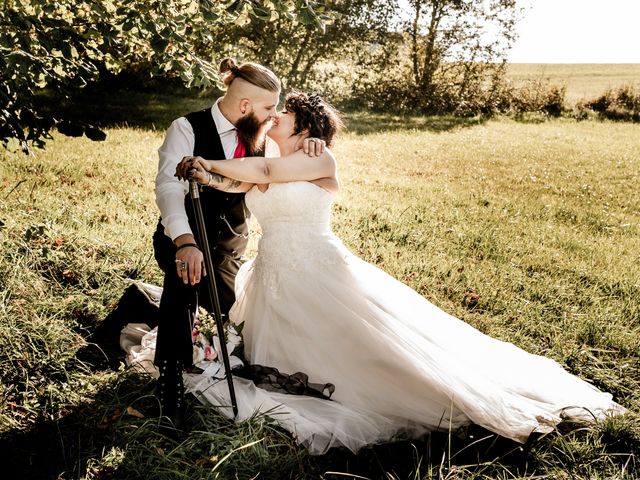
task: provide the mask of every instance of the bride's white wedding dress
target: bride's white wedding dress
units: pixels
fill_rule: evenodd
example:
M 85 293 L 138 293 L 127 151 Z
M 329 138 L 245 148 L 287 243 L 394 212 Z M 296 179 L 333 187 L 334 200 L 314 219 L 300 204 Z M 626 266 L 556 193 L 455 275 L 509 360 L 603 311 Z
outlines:
M 355 451 L 364 445 L 383 441 L 399 434 L 417 435 L 426 431 L 453 429 L 472 422 L 521 443 L 534 431 L 548 431 L 566 416 L 588 420 L 626 411 L 612 397 L 566 371 L 553 360 L 528 353 L 511 344 L 491 338 L 436 307 L 412 289 L 350 253 L 330 229 L 331 194 L 310 182 L 271 184 L 264 194 L 256 186 L 246 194 L 246 203 L 263 228 L 256 258 L 244 264 L 236 279 L 237 300 L 229 315 L 233 322 L 242 323 L 246 357 L 252 363 L 275 367 L 288 374 L 301 371 L 309 375 L 309 382 L 335 384 L 332 400 L 267 392 L 242 379 L 235 378 L 241 420 L 257 411 L 267 412 L 291 432 L 314 453 L 321 453 L 333 445 L 342 445 Z M 208 403 L 229 405 L 226 383 L 202 376 L 187 377 L 187 388 Z

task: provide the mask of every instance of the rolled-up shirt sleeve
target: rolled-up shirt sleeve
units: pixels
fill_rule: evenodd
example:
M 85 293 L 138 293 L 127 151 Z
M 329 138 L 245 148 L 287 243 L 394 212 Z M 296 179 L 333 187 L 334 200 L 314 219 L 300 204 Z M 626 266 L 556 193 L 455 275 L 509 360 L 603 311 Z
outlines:
M 156 202 L 161 214 L 161 222 L 167 235 L 173 240 L 181 235 L 192 233 L 185 210 L 184 199 L 188 191 L 188 182 L 175 177 L 176 166 L 184 156 L 193 155 L 195 140 L 192 127 L 186 118 L 182 117 L 173 121 L 166 133 L 165 139 L 158 151 L 159 155 L 159 162 L 155 185 Z

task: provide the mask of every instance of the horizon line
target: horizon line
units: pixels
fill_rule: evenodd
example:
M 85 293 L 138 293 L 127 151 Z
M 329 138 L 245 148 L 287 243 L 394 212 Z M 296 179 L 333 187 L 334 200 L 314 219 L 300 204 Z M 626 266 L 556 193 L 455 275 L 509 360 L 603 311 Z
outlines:
M 600 61 L 596 62 L 570 61 L 513 61 L 507 60 L 506 64 L 507 63 L 512 64 L 564 64 L 587 65 L 609 65 L 613 64 L 620 65 L 640 65 L 640 61 L 638 62 L 629 62 L 623 61 L 619 62 L 615 61 L 601 62 Z

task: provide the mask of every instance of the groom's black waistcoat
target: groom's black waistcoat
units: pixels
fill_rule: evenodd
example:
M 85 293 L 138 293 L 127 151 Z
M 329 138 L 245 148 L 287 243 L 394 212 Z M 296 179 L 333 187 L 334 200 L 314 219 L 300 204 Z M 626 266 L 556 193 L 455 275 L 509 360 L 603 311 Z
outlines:
M 229 193 L 206 187 L 199 193 L 209 242 L 215 262 L 219 254 L 238 258 L 244 253 L 247 243 L 248 227 L 246 223 L 248 212 L 244 203 L 244 193 Z M 225 155 L 210 108 L 188 114 L 186 118 L 192 126 L 195 138 L 195 143 L 193 155 L 202 157 L 208 160 L 216 160 L 225 159 Z M 196 223 L 191 199 L 188 193 L 185 198 L 185 206 L 191 229 L 196 232 Z

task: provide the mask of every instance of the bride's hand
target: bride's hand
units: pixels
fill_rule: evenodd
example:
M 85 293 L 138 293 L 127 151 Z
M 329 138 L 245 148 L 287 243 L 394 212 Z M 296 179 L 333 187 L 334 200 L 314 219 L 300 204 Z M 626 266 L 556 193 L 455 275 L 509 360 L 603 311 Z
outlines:
M 317 138 L 305 138 L 303 141 L 303 149 L 304 153 L 311 157 L 316 156 L 320 156 L 324 151 L 326 143 L 325 141 Z
M 198 156 L 185 156 L 177 166 L 175 176 L 180 179 L 188 181 L 194 179 L 199 183 L 204 185 L 208 184 L 211 177 L 206 167 L 206 160 Z

